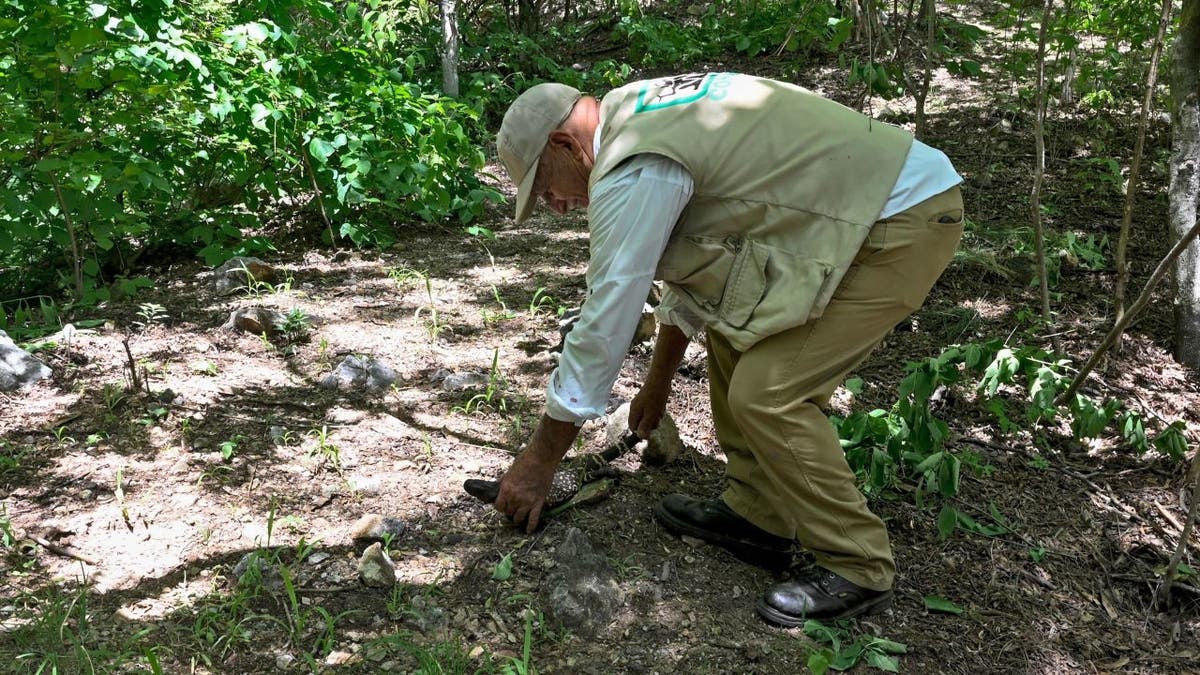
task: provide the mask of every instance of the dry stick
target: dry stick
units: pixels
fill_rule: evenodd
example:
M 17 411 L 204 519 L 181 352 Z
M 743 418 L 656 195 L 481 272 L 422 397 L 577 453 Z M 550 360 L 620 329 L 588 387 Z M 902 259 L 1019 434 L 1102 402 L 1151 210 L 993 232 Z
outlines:
M 1049 302 L 1048 275 L 1045 257 L 1045 249 L 1043 225 L 1040 209 L 1041 192 L 1045 173 L 1045 115 L 1046 111 L 1045 68 L 1046 42 L 1047 26 L 1050 20 L 1054 0 L 1045 0 L 1039 29 L 1036 83 L 1036 99 L 1035 134 L 1036 148 L 1034 180 L 1031 195 L 1031 216 L 1034 226 L 1036 242 L 1036 256 L 1041 290 L 1042 312 L 1043 319 L 1053 333 L 1053 326 Z M 1054 338 L 1053 345 L 1058 352 L 1058 341 Z
M 1115 262 L 1117 274 L 1114 298 L 1116 309 L 1116 319 L 1120 319 L 1125 309 L 1124 305 L 1126 289 L 1129 279 L 1129 266 L 1127 251 L 1134 203 L 1149 116 L 1153 101 L 1157 77 L 1158 64 L 1162 53 L 1166 30 L 1169 23 L 1173 0 L 1163 0 L 1158 30 L 1152 49 L 1150 64 L 1146 79 L 1146 93 L 1144 97 L 1138 122 L 1138 129 L 1127 184 L 1118 244 L 1115 255 Z
M 59 183 L 52 178 L 52 184 L 54 188 L 62 215 L 65 221 L 72 252 L 72 259 L 76 294 L 76 298 L 82 298 L 84 291 L 80 253 L 75 234 L 75 228 Z
M 1188 510 L 1188 516 L 1176 548 L 1170 560 L 1164 575 L 1164 581 L 1156 594 L 1156 603 L 1163 608 L 1167 608 L 1176 571 L 1188 546 L 1189 539 L 1197 517 L 1197 505 L 1200 501 L 1200 448 L 1193 455 L 1192 463 L 1189 475 L 1193 482 L 1193 487 L 1191 503 Z
M 130 372 L 131 382 L 131 386 L 130 391 L 137 392 L 141 387 L 138 376 L 136 362 L 133 358 L 129 344 L 129 339 L 126 335 L 122 341 L 127 357 L 128 362 L 127 366 Z
M 936 21 L 936 0 L 924 0 L 927 17 L 926 51 L 925 55 L 923 79 L 920 88 L 914 93 L 915 107 L 915 134 L 917 138 L 926 139 L 927 131 L 926 101 L 932 85 L 932 64 L 934 56 L 936 41 L 935 31 Z
M 1056 401 L 1056 405 L 1064 405 L 1077 392 L 1096 365 L 1135 316 L 1141 312 L 1149 302 L 1153 289 L 1182 253 L 1200 233 L 1200 221 L 1196 221 L 1185 236 L 1178 241 L 1158 265 L 1147 282 L 1141 293 L 1127 312 L 1116 321 L 1095 352 L 1078 372 L 1068 388 Z
M 310 178 L 310 181 L 316 197 L 322 219 L 326 225 L 331 238 L 331 245 L 337 250 L 338 247 L 332 224 L 327 214 L 322 191 L 317 181 L 314 170 L 308 155 L 308 149 L 301 144 L 300 152 L 304 165 Z

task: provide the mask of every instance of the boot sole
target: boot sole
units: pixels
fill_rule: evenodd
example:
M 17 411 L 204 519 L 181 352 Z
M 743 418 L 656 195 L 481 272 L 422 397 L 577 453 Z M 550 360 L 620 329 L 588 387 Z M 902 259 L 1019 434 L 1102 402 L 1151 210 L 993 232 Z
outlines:
M 744 562 L 774 570 L 784 570 L 790 565 L 794 557 L 790 550 L 770 549 L 699 527 L 679 519 L 668 511 L 660 503 L 655 505 L 654 514 L 668 529 L 676 534 L 691 536 L 725 549 Z
M 768 622 L 780 626 L 790 628 L 802 626 L 807 620 L 814 619 L 821 621 L 847 619 L 867 615 L 879 613 L 891 607 L 894 592 L 888 590 L 886 593 L 850 608 L 837 615 L 821 617 L 807 616 L 797 616 L 783 612 L 773 607 L 760 598 L 755 605 L 759 615 Z

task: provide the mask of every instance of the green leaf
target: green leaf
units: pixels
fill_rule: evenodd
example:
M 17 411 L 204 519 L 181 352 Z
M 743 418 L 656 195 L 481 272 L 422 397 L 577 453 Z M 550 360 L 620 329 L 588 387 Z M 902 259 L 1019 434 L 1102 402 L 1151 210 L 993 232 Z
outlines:
M 939 596 L 925 596 L 924 599 L 925 608 L 930 611 L 960 615 L 965 611 L 954 603 Z
M 866 660 L 868 664 L 878 669 L 888 672 L 899 672 L 899 668 L 898 659 L 883 653 L 872 651 L 866 652 Z
M 309 151 L 313 157 L 323 164 L 328 158 L 335 150 L 334 146 L 330 142 L 315 136 L 309 143 Z
M 952 455 L 947 455 L 946 460 L 939 466 L 938 475 L 938 485 L 940 494 L 944 497 L 952 497 L 958 493 L 960 477 L 961 463 L 959 459 Z
M 918 474 L 922 474 L 930 470 L 940 462 L 941 462 L 945 452 L 935 452 L 924 459 L 914 468 L 914 472 Z
M 812 651 L 807 659 L 806 666 L 813 675 L 824 675 L 829 669 L 832 652 L 828 649 L 822 649 L 818 651 Z
M 940 537 L 944 539 L 948 538 L 954 531 L 958 524 L 959 516 L 957 510 L 952 506 L 947 504 L 943 506 L 937 520 L 937 525 Z
M 510 554 L 506 554 L 494 568 L 492 575 L 492 580 L 503 581 L 507 580 L 512 576 L 513 562 Z
M 254 103 L 251 109 L 251 122 L 254 127 L 264 131 L 268 131 L 265 121 L 267 117 L 271 116 L 273 111 L 265 105 L 261 103 Z
M 901 643 L 884 638 L 874 638 L 868 646 L 869 648 L 889 654 L 903 654 L 907 653 L 907 644 Z
M 844 386 L 849 392 L 855 395 L 861 394 L 863 389 L 864 381 L 858 377 L 854 377 L 846 380 Z

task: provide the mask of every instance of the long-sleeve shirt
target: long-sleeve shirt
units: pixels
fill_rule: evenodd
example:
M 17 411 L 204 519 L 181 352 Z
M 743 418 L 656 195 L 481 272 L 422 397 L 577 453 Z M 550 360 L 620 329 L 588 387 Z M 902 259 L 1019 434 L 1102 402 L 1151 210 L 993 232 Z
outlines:
M 683 166 L 661 155 L 644 154 L 635 156 L 599 180 L 591 189 L 588 213 L 590 236 L 590 260 L 586 278 L 589 291 L 578 321 L 567 337 L 558 367 L 551 375 L 547 389 L 547 413 L 554 419 L 578 424 L 604 415 L 607 400 L 637 326 L 658 263 L 674 228 L 695 187 L 691 176 Z M 944 153 L 915 140 L 899 177 L 878 218 L 887 218 L 962 182 Z M 663 323 L 676 326 L 689 336 L 705 327 L 699 318 L 674 301 L 668 288 L 656 314 Z M 594 150 L 599 153 L 599 126 L 594 141 Z

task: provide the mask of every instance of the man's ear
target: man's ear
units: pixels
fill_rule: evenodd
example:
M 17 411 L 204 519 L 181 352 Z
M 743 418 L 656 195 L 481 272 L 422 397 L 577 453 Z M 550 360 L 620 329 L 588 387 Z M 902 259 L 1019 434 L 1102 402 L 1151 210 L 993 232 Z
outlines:
M 583 151 L 582 147 L 576 138 L 568 132 L 562 129 L 555 129 L 551 131 L 548 141 L 548 144 L 552 145 L 559 149 L 567 151 L 571 156 L 578 157 L 582 155 Z

